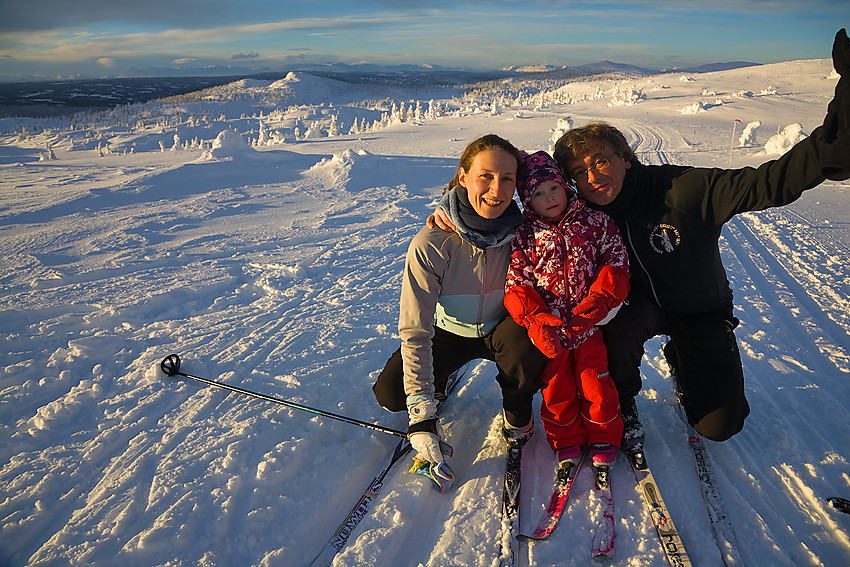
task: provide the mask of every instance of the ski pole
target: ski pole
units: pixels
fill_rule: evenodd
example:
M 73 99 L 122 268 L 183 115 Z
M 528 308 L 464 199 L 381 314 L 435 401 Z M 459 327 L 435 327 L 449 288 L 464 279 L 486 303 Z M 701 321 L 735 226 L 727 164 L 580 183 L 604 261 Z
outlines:
M 170 377 L 180 375 L 206 384 L 275 403 L 345 422 L 392 435 L 407 438 L 407 433 L 354 419 L 344 416 L 305 406 L 294 402 L 255 392 L 193 375 L 180 371 L 180 357 L 176 354 L 171 354 L 160 362 L 160 369 Z

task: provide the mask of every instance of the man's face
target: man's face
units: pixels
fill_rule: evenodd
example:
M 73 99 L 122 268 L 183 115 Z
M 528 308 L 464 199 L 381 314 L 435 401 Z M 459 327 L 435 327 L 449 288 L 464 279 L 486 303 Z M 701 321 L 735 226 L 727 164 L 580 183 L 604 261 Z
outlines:
M 572 177 L 582 198 L 591 203 L 602 205 L 608 205 L 620 194 L 627 171 L 632 164 L 615 152 L 612 147 L 604 142 L 600 142 L 596 151 L 580 159 L 576 158 L 569 162 L 567 174 Z

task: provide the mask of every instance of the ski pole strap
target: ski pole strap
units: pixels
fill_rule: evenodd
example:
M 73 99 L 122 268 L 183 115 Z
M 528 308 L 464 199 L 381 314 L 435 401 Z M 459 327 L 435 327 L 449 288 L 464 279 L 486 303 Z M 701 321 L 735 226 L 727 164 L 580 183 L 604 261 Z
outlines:
M 410 472 L 424 476 L 428 478 L 432 481 L 433 488 L 439 492 L 443 493 L 452 487 L 455 478 L 453 472 L 445 460 L 438 464 L 432 463 L 426 460 L 414 457 L 412 466 Z

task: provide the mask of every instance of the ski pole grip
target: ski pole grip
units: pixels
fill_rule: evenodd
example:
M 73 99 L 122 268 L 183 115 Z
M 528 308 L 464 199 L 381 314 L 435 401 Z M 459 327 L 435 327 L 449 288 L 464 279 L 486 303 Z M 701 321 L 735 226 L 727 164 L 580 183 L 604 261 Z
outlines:
M 170 377 L 174 376 L 179 374 L 180 364 L 180 357 L 176 354 L 171 354 L 161 361 L 160 367 L 163 372 Z

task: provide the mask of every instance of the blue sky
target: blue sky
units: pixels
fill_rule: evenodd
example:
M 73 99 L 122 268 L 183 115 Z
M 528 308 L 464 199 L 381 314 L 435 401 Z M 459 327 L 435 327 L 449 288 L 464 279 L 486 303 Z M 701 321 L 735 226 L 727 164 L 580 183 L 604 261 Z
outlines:
M 850 27 L 850 1 L 844 0 L 672 0 L 599 2 L 549 0 L 514 2 L 495 0 L 341 0 L 337 1 L 211 0 L 140 0 L 134 4 L 119 0 L 0 0 L 0 80 L 43 78 L 224 74 L 286 69 L 306 63 L 356 63 L 432 65 L 488 69 L 530 65 L 572 65 L 607 60 L 657 69 L 730 61 L 771 62 L 829 57 L 834 33 L 841 27 Z

